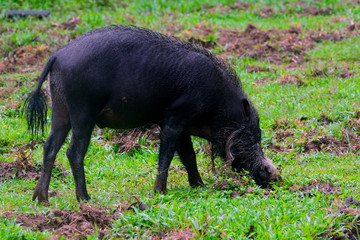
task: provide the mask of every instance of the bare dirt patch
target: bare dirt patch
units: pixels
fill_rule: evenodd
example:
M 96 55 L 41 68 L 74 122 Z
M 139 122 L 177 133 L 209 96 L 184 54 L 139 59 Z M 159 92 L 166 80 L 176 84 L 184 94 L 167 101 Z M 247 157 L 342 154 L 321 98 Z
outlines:
M 194 44 L 199 45 L 205 48 L 211 49 L 215 47 L 216 46 L 216 42 L 215 42 L 211 40 L 207 40 L 199 38 L 190 37 L 188 40 L 190 42 Z
M 341 132 L 341 137 L 339 138 L 323 134 L 323 130 L 312 129 L 312 130 L 303 131 L 300 136 L 295 139 L 293 136 L 296 129 L 307 124 L 301 118 L 294 121 L 290 121 L 283 119 L 278 121 L 274 121 L 272 128 L 274 132 L 273 136 L 275 141 L 273 141 L 265 146 L 265 148 L 269 148 L 275 153 L 287 153 L 292 151 L 296 148 L 302 153 L 320 152 L 320 151 L 332 153 L 339 155 L 345 154 L 350 152 L 356 154 L 360 153 L 360 120 L 355 118 L 356 114 L 346 124 L 345 128 Z M 322 125 L 327 125 L 333 123 L 334 120 L 323 114 L 315 121 Z M 307 118 L 303 119 L 307 121 Z
M 354 133 L 350 132 L 344 131 L 342 136 L 340 140 L 339 140 L 334 137 L 330 136 L 320 136 L 316 133 L 312 132 L 303 134 L 306 140 L 304 144 L 304 153 L 314 152 L 318 152 L 322 151 L 327 152 L 334 153 L 339 155 L 347 153 L 350 151 L 355 154 L 359 153 L 360 149 L 359 141 L 360 143 L 360 137 Z
M 220 4 L 213 6 L 206 4 L 205 3 L 202 7 L 202 9 L 211 13 L 214 12 L 219 12 L 221 14 L 225 14 L 229 13 L 231 9 L 230 8 L 229 6 L 224 5 Z
M 324 124 L 329 124 L 334 122 L 335 121 L 328 116 L 322 113 L 316 121 L 319 123 Z
M 314 47 L 314 45 L 311 39 L 307 37 L 300 37 L 301 29 L 296 27 L 283 30 L 274 29 L 266 30 L 262 30 L 251 24 L 249 24 L 244 31 L 240 32 L 236 30 L 222 29 L 219 30 L 219 43 L 226 47 L 225 53 L 228 54 L 235 53 L 239 57 L 249 57 L 266 61 L 278 64 L 284 62 L 297 64 L 306 60 L 305 51 Z
M 352 204 L 349 205 L 350 202 L 354 201 L 357 203 L 359 202 L 355 200 L 351 197 L 345 198 L 345 205 L 340 205 L 338 199 L 334 199 L 338 208 L 332 208 L 327 211 L 329 214 L 336 215 L 332 218 L 336 218 L 340 217 L 344 219 L 344 228 L 342 228 L 342 232 L 331 228 L 324 233 L 318 236 L 322 239 L 341 239 L 358 240 L 360 231 L 360 221 L 359 217 L 360 211 L 359 209 L 350 207 Z M 355 205 L 358 206 L 360 205 Z
M 40 167 L 33 164 L 32 161 L 26 158 L 22 158 L 17 160 L 13 162 L 4 162 L 0 161 L 0 182 L 16 178 L 19 179 L 29 180 L 33 179 L 37 180 L 40 176 Z M 68 174 L 63 168 L 61 164 L 54 163 L 53 177 L 65 178 Z
M 306 117 L 302 117 L 293 121 L 286 119 L 274 120 L 274 121 L 271 127 L 274 130 L 280 130 L 278 129 L 286 130 L 292 128 L 296 128 L 299 126 L 307 124 L 303 121 L 306 121 L 307 119 Z
M 297 76 L 284 74 L 275 80 L 278 83 L 282 85 L 292 84 L 295 85 L 305 85 L 307 84 L 298 77 Z
M 319 69 L 315 68 L 310 75 L 310 76 L 315 77 L 324 77 L 328 76 L 329 72 L 328 74 L 328 69 L 324 68 L 325 69 Z
M 10 87 L 6 88 L 1 88 L 0 91 L 0 100 L 5 99 L 6 99 L 11 95 L 17 90 L 20 88 L 17 87 Z
M 11 154 L 7 156 L 14 158 L 16 160 L 12 162 L 4 162 L 0 161 L 0 182 L 16 178 L 19 179 L 29 180 L 33 179 L 37 180 L 40 176 L 40 166 L 34 164 L 31 158 L 32 151 L 35 147 L 41 141 L 33 141 L 23 146 L 18 147 L 11 150 Z M 69 174 L 64 170 L 62 165 L 55 162 L 54 166 L 53 175 L 55 177 L 64 178 Z
M 19 159 L 13 162 L 4 162 L 0 161 L 0 182 L 15 178 L 19 178 L 27 180 L 30 179 L 38 179 L 39 175 L 38 170 L 30 160 L 26 157 L 25 152 L 24 154 L 24 158 Z
M 258 79 L 254 82 L 250 84 L 256 85 L 260 85 L 260 86 L 264 85 L 269 82 L 273 81 L 271 77 L 270 76 L 266 76 L 266 77 Z
M 340 193 L 341 191 L 341 187 L 337 186 L 332 185 L 334 184 L 323 182 L 321 182 L 317 180 L 313 180 L 312 182 L 306 185 L 302 185 L 300 186 L 296 184 L 295 184 L 290 187 L 289 188 L 290 191 L 296 193 L 300 193 L 304 195 L 313 195 L 313 191 L 317 189 L 319 191 L 323 194 L 331 194 Z
M 109 210 L 104 208 L 97 208 L 89 205 L 81 204 L 79 210 L 65 210 L 53 209 L 48 212 L 49 213 L 33 215 L 35 214 L 17 213 L 12 211 L 3 213 L 3 217 L 10 219 L 14 218 L 16 222 L 27 228 L 37 231 L 44 231 L 46 230 L 53 231 L 56 238 L 62 236 L 68 239 L 83 239 L 94 233 L 96 223 L 99 238 L 102 239 L 111 226 L 113 221 L 119 214 L 118 212 L 113 213 L 109 213 Z
M 240 2 L 236 2 L 234 3 L 229 5 L 231 9 L 242 10 L 247 10 L 251 5 L 248 3 Z
M 301 10 L 301 11 L 297 12 L 301 15 L 306 16 L 313 16 L 326 15 L 330 15 L 333 11 L 333 9 L 329 7 L 324 8 L 312 7 L 306 7 Z
M 11 52 L 0 64 L 0 73 L 27 72 L 39 70 L 43 67 L 43 60 L 49 55 L 50 51 L 49 46 L 45 45 L 39 45 L 35 47 L 30 45 L 26 45 L 28 46 L 21 47 Z
M 345 199 L 345 206 L 348 207 L 352 206 L 353 205 L 359 207 L 360 207 L 360 201 L 353 199 L 353 197 L 349 197 Z
M 188 41 L 206 48 L 211 49 L 215 47 L 218 43 L 212 38 L 208 38 L 208 36 L 213 35 L 214 31 L 213 27 L 209 24 L 204 22 L 200 22 L 200 23 L 194 26 L 191 26 L 191 28 L 181 29 L 175 25 L 169 26 L 165 32 L 169 35 L 173 35 L 178 38 L 187 40 Z
M 149 238 L 152 240 L 189 240 L 194 239 L 195 235 L 193 231 L 190 227 L 188 227 L 184 229 L 174 229 L 171 231 L 166 232 L 162 231 L 161 231 L 157 234 L 155 234 L 151 237 Z
M 334 11 L 333 8 L 329 7 L 323 7 L 309 6 L 311 5 L 302 1 L 295 1 L 297 2 L 293 2 L 286 4 L 286 10 L 280 11 L 283 13 L 294 13 L 298 15 L 305 16 L 314 16 L 325 15 L 329 15 Z
M 314 77 L 327 77 L 331 76 L 343 78 L 348 78 L 353 76 L 357 73 L 354 71 L 350 70 L 346 67 L 339 68 L 337 67 L 332 68 L 334 69 L 322 68 L 324 69 L 319 69 L 317 68 L 313 69 L 309 76 Z
M 295 85 L 302 86 L 308 84 L 302 80 L 297 76 L 289 74 L 285 74 L 275 79 L 270 78 L 272 77 L 267 76 L 263 78 L 259 79 L 258 79 L 253 83 L 251 84 L 256 85 L 264 85 L 269 82 L 273 82 L 277 83 L 281 85 Z
M 160 137 L 160 129 L 157 125 L 153 125 L 148 128 L 144 127 L 145 128 L 137 128 L 128 130 L 124 130 L 120 131 L 106 139 L 116 146 L 117 152 L 132 152 L 137 149 L 141 147 L 145 147 L 146 148 L 150 146 L 158 146 Z
M 246 69 L 248 73 L 264 72 L 268 72 L 271 70 L 268 68 L 264 68 L 260 66 L 256 65 L 248 65 L 247 64 Z
M 27 180 L 32 179 L 39 179 L 39 170 L 37 166 L 31 161 L 31 154 L 32 154 L 31 150 L 33 150 L 35 145 L 39 143 L 39 141 L 33 141 L 23 146 L 12 149 L 12 155 L 8 155 L 16 160 L 12 162 L 4 162 L 0 161 L 0 182 L 15 178 L 19 178 Z
M 214 12 L 218 12 L 221 14 L 228 14 L 232 11 L 244 11 L 248 9 L 251 5 L 247 3 L 239 2 L 234 2 L 236 3 L 231 3 L 226 5 L 222 4 L 212 5 L 208 4 L 204 4 L 201 9 L 211 13 Z
M 272 7 L 265 7 L 261 9 L 258 9 L 254 10 L 254 12 L 255 14 L 264 18 L 266 18 L 273 17 L 275 13 L 275 12 Z
M 55 27 L 65 29 L 72 30 L 76 28 L 78 24 L 79 24 L 83 21 L 79 18 L 81 17 L 72 17 L 67 21 L 66 21 L 59 23 L 53 23 L 52 26 Z
M 288 68 L 293 68 L 305 62 L 310 60 L 307 52 L 315 47 L 315 44 L 326 41 L 340 41 L 346 38 L 359 34 L 360 25 L 352 22 L 346 28 L 329 32 L 325 32 L 320 29 L 316 31 L 305 32 L 299 27 L 294 26 L 288 29 L 275 29 L 263 30 L 258 28 L 252 24 L 248 24 L 244 31 L 239 31 L 234 29 L 218 28 L 216 34 L 213 27 L 209 24 L 201 23 L 188 29 L 179 30 L 174 36 L 194 42 L 208 48 L 212 48 L 217 45 L 223 46 L 223 52 L 220 54 L 227 56 L 235 54 L 241 58 L 248 57 L 265 61 L 276 64 L 286 63 Z M 217 35 L 216 40 L 205 40 L 211 35 Z M 312 7 L 310 11 L 316 12 Z M 265 9 L 264 12 L 272 12 Z M 318 12 L 321 13 L 320 9 Z
M 349 78 L 355 75 L 356 74 L 355 71 L 343 70 L 345 71 L 343 71 L 338 75 L 342 78 Z
M 346 27 L 346 28 L 329 32 L 324 31 L 320 30 L 315 32 L 314 31 L 309 33 L 310 38 L 315 42 L 320 43 L 326 41 L 331 41 L 336 42 L 341 41 L 352 36 L 355 36 L 359 34 L 360 24 L 356 24 L 352 22 Z

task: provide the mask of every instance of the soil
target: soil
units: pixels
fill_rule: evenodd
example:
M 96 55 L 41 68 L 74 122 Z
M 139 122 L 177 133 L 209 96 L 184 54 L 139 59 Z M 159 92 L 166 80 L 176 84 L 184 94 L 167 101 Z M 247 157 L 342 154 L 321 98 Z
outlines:
M 328 116 L 324 114 L 321 114 L 317 120 L 318 123 L 327 124 L 333 123 L 333 120 Z
M 214 184 L 214 188 L 220 190 L 236 190 L 240 188 L 238 187 L 245 186 L 246 186 L 250 184 L 250 180 L 242 181 L 239 180 L 235 178 L 234 178 L 230 180 L 225 180 Z
M 301 15 L 306 16 L 313 16 L 326 15 L 330 15 L 333 11 L 333 9 L 329 7 L 324 8 L 312 7 L 305 7 L 299 12 L 297 12 Z
M 259 10 L 255 9 L 257 10 L 254 10 L 254 12 L 255 14 L 260 16 L 264 18 L 266 18 L 273 17 L 275 13 L 272 7 L 265 7 Z
M 181 31 L 175 32 L 175 37 L 177 37 L 181 39 L 189 40 L 194 39 L 202 39 L 203 41 L 207 41 L 203 39 L 206 39 L 209 35 L 213 35 L 214 33 L 214 31 L 213 26 L 212 26 L 209 24 L 204 22 L 200 22 L 200 23 L 196 25 L 191 27 L 191 29 L 188 28 L 180 30 Z M 167 31 L 171 33 L 172 28 L 174 27 L 170 27 Z M 212 47 L 218 44 L 214 42 L 210 46 Z M 178 31 L 178 28 L 174 28 L 177 29 Z
M 63 29 L 72 30 L 76 28 L 76 26 L 82 22 L 80 18 L 81 17 L 71 17 L 69 20 L 61 23 L 53 23 L 52 26 L 55 27 L 61 28 Z
M 360 201 L 356 200 L 353 199 L 353 197 L 349 197 L 345 199 L 345 206 L 348 207 L 352 206 L 353 205 L 359 207 L 360 207 Z
M 346 68 L 342 68 L 338 69 L 336 68 L 332 70 L 328 70 L 327 68 L 321 69 L 314 69 L 310 75 L 312 77 L 324 77 L 333 76 L 337 76 L 341 78 L 347 78 L 351 77 L 357 73 L 354 71 L 352 71 L 345 67 Z M 339 71 L 334 71 L 337 70 Z M 336 72 L 335 74 L 333 73 Z
M 288 68 L 294 68 L 301 64 L 310 60 L 306 52 L 316 47 L 315 43 L 326 41 L 340 41 L 346 38 L 359 34 L 360 25 L 352 23 L 343 29 L 330 32 L 324 32 L 321 30 L 311 32 L 303 33 L 303 30 L 298 27 L 292 27 L 288 29 L 281 30 L 277 29 L 262 30 L 251 24 L 246 27 L 244 31 L 240 31 L 232 29 L 219 28 L 216 42 L 203 40 L 210 35 L 214 35 L 214 30 L 212 26 L 203 22 L 189 29 L 181 30 L 175 36 L 180 38 L 189 40 L 208 48 L 212 48 L 217 45 L 221 45 L 224 49 L 221 54 L 226 57 L 235 53 L 239 58 L 248 57 L 265 61 L 276 64 L 286 63 Z M 314 8 L 304 8 L 303 11 L 313 14 L 324 14 L 331 10 L 321 10 Z M 267 17 L 273 13 L 272 7 L 261 9 L 259 14 Z
M 112 136 L 108 139 L 113 145 L 117 146 L 117 152 L 131 152 L 139 148 L 139 147 L 143 147 L 147 148 L 151 145 L 157 147 L 159 143 L 160 135 L 160 127 L 154 125 L 149 128 L 143 127 L 145 128 L 138 128 L 127 130 L 123 130 L 118 132 Z M 140 141 L 144 137 L 145 139 L 144 144 L 141 144 Z
M 25 72 L 29 72 L 37 70 L 38 71 L 42 69 L 44 62 L 45 57 L 49 56 L 50 50 L 49 46 L 45 45 L 39 45 L 35 47 L 31 46 L 32 45 L 28 45 L 23 47 L 18 48 L 11 52 L 0 64 L 0 74 L 2 73 Z
M 9 96 L 13 94 L 16 91 L 20 89 L 17 87 L 9 87 L 7 88 L 0 88 L 0 100 L 1 100 L 5 99 L 4 100 L 9 98 Z M 1 68 L 1 64 L 0 62 L 0 66 Z
M 104 208 L 97 208 L 89 205 L 81 204 L 79 210 L 65 210 L 53 209 L 45 214 L 35 214 L 18 213 L 11 211 L 4 213 L 2 217 L 10 219 L 14 218 L 16 222 L 27 228 L 37 231 L 55 231 L 53 235 L 57 238 L 63 236 L 67 239 L 83 239 L 92 234 L 95 230 L 95 225 L 96 223 L 99 238 L 102 239 L 111 226 L 112 222 L 119 214 L 118 212 L 113 213 L 109 213 L 109 210 Z
M 280 84 L 281 85 L 293 84 L 296 85 L 305 85 L 307 84 L 296 76 L 292 75 L 283 75 L 281 76 L 277 79 L 274 81 Z
M 12 162 L 4 162 L 0 161 L 0 182 L 16 178 L 20 179 L 29 180 L 33 179 L 37 180 L 40 176 L 40 166 L 38 166 L 32 162 L 31 157 L 32 152 L 37 144 L 42 143 L 42 141 L 31 141 L 31 142 L 23 146 L 18 147 L 11 150 L 11 155 L 8 156 L 17 159 Z M 62 165 L 55 162 L 53 172 L 53 177 L 58 177 L 63 179 L 69 174 L 64 170 Z
M 309 4 L 305 2 L 301 1 L 296 1 L 298 2 L 293 2 L 286 4 L 286 10 L 280 11 L 283 13 L 295 13 L 299 15 L 306 16 L 313 16 L 326 15 L 330 15 L 333 11 L 334 10 L 330 7 L 321 8 L 312 6 L 309 6 Z M 296 10 L 293 9 L 296 8 Z
M 32 179 L 38 179 L 40 176 L 38 170 L 30 160 L 25 157 L 17 160 L 13 162 L 4 162 L 0 161 L 0 182 L 15 178 L 19 178 L 27 180 Z
M 274 143 L 270 143 L 266 146 L 264 146 L 265 149 L 269 149 L 273 152 L 277 154 L 279 153 L 283 153 L 286 152 L 284 147 L 280 145 Z
M 227 5 L 222 4 L 212 5 L 208 4 L 204 4 L 201 9 L 207 11 L 211 13 L 214 12 L 218 12 L 221 14 L 229 14 L 232 10 L 243 11 L 247 10 L 250 6 L 250 4 L 246 3 L 238 2 L 234 2 L 236 3 L 231 3 Z
M 16 178 L 18 179 L 31 180 L 31 179 L 38 180 L 40 177 L 40 167 L 33 164 L 32 161 L 26 158 L 20 158 L 22 159 L 18 159 L 13 162 L 4 162 L 0 161 L 0 182 Z M 53 177 L 55 177 L 63 179 L 67 176 L 68 176 L 68 172 L 64 170 L 61 164 L 54 163 L 54 167 L 53 172 Z
M 302 118 L 304 117 L 294 120 L 296 121 L 291 121 L 286 119 L 274 120 L 274 121 L 271 128 L 274 130 L 286 130 L 292 128 L 297 128 L 298 126 L 305 125 L 304 121 L 308 119 L 306 118 Z
M 250 187 L 249 187 L 247 188 L 246 189 L 246 190 L 241 192 L 237 191 L 232 191 L 230 194 L 230 198 L 234 198 L 243 196 L 249 193 L 255 189 Z
M 333 184 L 324 182 L 320 182 L 317 180 L 313 180 L 312 182 L 306 185 L 299 186 L 296 184 L 295 184 L 288 189 L 292 192 L 300 193 L 306 195 L 313 195 L 313 189 L 318 189 L 321 193 L 325 194 L 329 194 L 340 193 L 341 191 L 341 187 L 339 186 L 334 186 Z
M 223 46 L 227 46 L 224 54 L 230 54 L 234 53 L 239 57 L 250 57 L 255 59 L 259 59 L 273 63 L 279 64 L 284 62 L 298 64 L 306 61 L 306 51 L 314 47 L 313 41 L 307 37 L 300 37 L 301 29 L 294 27 L 283 30 L 274 29 L 266 30 L 261 30 L 250 23 L 243 32 L 238 32 L 237 30 L 219 29 L 219 43 Z
M 251 5 L 248 3 L 238 2 L 236 2 L 234 3 L 230 5 L 229 5 L 231 9 L 242 10 L 247 10 Z
M 151 238 L 150 236 L 150 240 L 189 240 L 194 239 L 195 236 L 193 230 L 189 227 L 188 227 L 184 229 L 173 229 L 172 231 L 166 232 L 161 231 L 157 234 L 154 234 Z
M 267 76 L 261 79 L 258 79 L 254 82 L 251 84 L 256 85 L 264 85 L 268 82 L 272 81 L 272 78 L 269 76 Z
M 350 208 L 348 204 L 352 201 L 359 202 L 354 200 L 353 201 L 352 197 L 349 197 L 345 199 L 345 206 L 343 205 L 339 205 L 337 209 L 328 209 L 329 214 L 335 215 L 334 219 L 335 217 L 345 216 L 345 219 L 343 225 L 345 226 L 341 232 L 330 229 L 326 232 L 320 235 L 318 239 L 342 239 L 357 240 L 359 239 L 360 225 L 360 221 L 359 217 L 360 211 L 359 209 Z M 358 206 L 360 205 L 355 205 Z
M 339 76 L 342 78 L 348 78 L 353 76 L 357 73 L 353 72 L 355 71 L 343 70 L 340 74 Z
M 360 152 L 360 136 L 352 132 L 344 132 L 340 140 L 336 139 L 335 137 L 329 136 L 320 136 L 314 132 L 310 132 L 304 134 L 306 140 L 304 144 L 304 153 L 315 152 L 319 152 L 321 151 L 333 153 L 340 155 L 344 154 L 350 151 L 356 154 Z
M 310 75 L 310 76 L 315 77 L 323 77 L 328 76 L 328 71 L 325 67 L 324 69 L 314 69 Z
M 187 40 L 190 42 L 194 44 L 200 45 L 201 46 L 205 48 L 211 49 L 215 47 L 216 46 L 216 42 L 210 40 L 206 40 L 198 38 L 191 37 Z
M 346 28 L 338 30 L 336 30 L 332 32 L 324 32 L 320 30 L 316 32 L 311 32 L 310 31 L 309 36 L 314 42 L 319 43 L 326 41 L 330 41 L 337 42 L 349 37 L 354 36 L 359 34 L 360 24 L 358 24 L 350 23 Z
M 356 118 L 356 112 L 353 117 L 347 123 L 341 134 L 341 137 L 338 139 L 333 136 L 324 135 L 322 131 L 312 130 L 304 131 L 300 136 L 295 139 L 290 139 L 288 142 L 287 139 L 293 137 L 294 135 L 293 129 L 295 129 L 306 124 L 303 120 L 307 120 L 307 118 L 301 119 L 301 118 L 292 122 L 284 119 L 278 121 L 274 121 L 272 128 L 274 132 L 273 136 L 275 141 L 271 142 L 263 147 L 270 149 L 273 153 L 287 153 L 292 151 L 293 149 L 298 148 L 302 149 L 301 153 L 319 152 L 321 151 L 333 153 L 339 155 L 345 154 L 349 152 L 356 154 L 360 153 L 360 120 Z M 333 123 L 334 120 L 323 114 L 315 120 L 322 125 L 327 125 Z M 283 146 L 285 142 L 288 146 Z
M 306 52 L 315 47 L 315 43 L 326 41 L 340 41 L 351 36 L 359 35 L 360 24 L 352 23 L 345 28 L 337 31 L 329 32 L 324 32 L 320 30 L 315 32 L 311 32 L 304 36 L 301 29 L 297 27 L 293 27 L 283 30 L 276 29 L 262 30 L 250 23 L 243 32 L 231 29 L 220 28 L 218 32 L 218 37 L 217 41 L 211 40 L 205 40 L 207 36 L 215 34 L 212 25 L 201 23 L 189 29 L 178 30 L 180 28 L 173 29 L 169 27 L 166 32 L 200 45 L 206 48 L 213 48 L 218 44 L 222 45 L 225 49 L 223 53 L 225 57 L 235 53 L 239 57 L 249 57 L 277 64 L 286 63 L 290 69 L 309 60 Z M 30 45 L 26 45 L 16 49 L 10 53 L 5 58 L 0 64 L 0 73 L 27 72 L 43 69 L 44 60 L 53 50 L 49 46 L 41 45 L 34 47 Z M 54 29 L 48 31 L 52 38 L 62 39 L 61 43 L 62 45 L 78 36 L 69 34 L 62 36 L 55 28 L 61 28 L 71 30 L 81 23 L 80 17 L 74 17 L 65 22 L 59 23 L 53 23 Z M 259 14 L 267 17 L 273 14 L 272 7 L 262 8 Z M 305 8 L 303 11 L 322 14 L 322 10 L 314 10 L 314 8 Z M 231 7 L 240 9 L 248 7 L 246 4 L 236 3 Z M 352 76 L 353 72 L 345 72 L 340 76 L 347 77 Z
M 246 71 L 249 73 L 264 72 L 268 72 L 271 70 L 268 68 L 264 68 L 260 66 L 256 65 L 247 65 L 246 67 Z
M 275 79 L 275 80 L 268 76 L 265 77 L 261 79 L 256 80 L 254 83 L 251 84 L 256 85 L 264 85 L 269 82 L 273 82 L 277 83 L 281 85 L 295 85 L 302 86 L 308 84 L 302 80 L 298 77 L 299 76 L 285 74 L 281 76 Z

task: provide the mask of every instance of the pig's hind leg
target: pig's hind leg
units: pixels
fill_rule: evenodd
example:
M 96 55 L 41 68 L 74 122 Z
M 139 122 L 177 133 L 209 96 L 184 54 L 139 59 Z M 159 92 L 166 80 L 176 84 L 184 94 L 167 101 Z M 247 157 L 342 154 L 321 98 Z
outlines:
M 178 142 L 177 151 L 178 154 L 188 173 L 188 178 L 190 186 L 195 187 L 199 186 L 203 186 L 204 184 L 199 174 L 196 162 L 196 155 L 194 150 L 193 147 L 190 135 L 184 134 L 182 134 Z

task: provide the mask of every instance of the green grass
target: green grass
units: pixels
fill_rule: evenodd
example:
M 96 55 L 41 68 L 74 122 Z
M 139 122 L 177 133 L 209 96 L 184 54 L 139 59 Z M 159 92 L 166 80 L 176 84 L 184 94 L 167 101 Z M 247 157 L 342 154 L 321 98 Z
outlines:
M 85 161 L 86 180 L 91 199 L 88 204 L 115 209 L 120 204 L 127 208 L 137 197 L 149 207 L 144 211 L 126 211 L 115 220 L 106 238 L 146 239 L 161 232 L 171 233 L 177 230 L 190 228 L 196 239 L 314 239 L 343 234 L 354 217 L 337 214 L 338 205 L 343 205 L 346 197 L 352 196 L 360 201 L 360 173 L 359 155 L 349 152 L 342 155 L 325 152 L 303 153 L 303 134 L 310 131 L 340 139 L 348 122 L 360 108 L 359 54 L 360 56 L 359 35 L 338 42 L 328 41 L 317 43 L 315 48 L 307 52 L 311 60 L 296 68 L 289 69 L 283 64 L 277 65 L 255 59 L 232 57 L 231 62 L 241 78 L 247 94 L 259 111 L 263 133 L 263 145 L 267 147 L 271 143 L 277 143 L 276 136 L 279 132 L 273 129 L 274 122 L 283 119 L 294 122 L 303 117 L 309 118 L 303 123 L 292 127 L 293 136 L 278 142 L 284 147 L 293 149 L 288 152 L 277 153 L 265 148 L 265 152 L 277 165 L 281 165 L 283 181 L 273 184 L 273 190 L 260 189 L 252 182 L 223 189 L 215 187 L 222 181 L 231 181 L 230 176 L 224 175 L 217 176 L 210 171 L 210 159 L 205 153 L 206 141 L 193 137 L 194 146 L 197 150 L 198 165 L 206 187 L 195 189 L 189 187 L 186 173 L 177 156 L 173 161 L 169 173 L 168 194 L 164 196 L 152 193 L 157 169 L 158 148 L 154 147 L 146 148 L 142 147 L 131 154 L 117 152 L 112 143 L 103 139 L 101 134 L 95 129 Z M 82 1 L 47 1 L 28 0 L 24 1 L 0 1 L 0 14 L 9 9 L 49 9 L 53 18 L 42 20 L 29 18 L 12 21 L 0 18 L 0 62 L 10 56 L 15 49 L 28 46 L 37 47 L 47 45 L 52 52 L 78 35 L 93 28 L 114 24 L 133 24 L 163 32 L 172 26 L 183 26 L 183 30 L 190 29 L 199 24 L 207 24 L 214 29 L 214 35 L 208 38 L 218 39 L 218 28 L 243 30 L 250 23 L 264 30 L 273 28 L 286 29 L 292 26 L 301 27 L 304 36 L 310 31 L 331 31 L 343 29 L 352 21 L 359 23 L 360 5 L 353 7 L 338 0 L 317 1 L 304 1 L 309 6 L 333 8 L 331 15 L 305 16 L 294 13 L 303 7 L 286 4 L 293 1 L 249 1 L 250 5 L 247 10 L 231 9 L 232 0 L 223 1 L 222 4 L 227 11 L 208 11 L 202 6 L 215 7 L 219 4 L 212 0 L 182 1 L 110 1 L 104 0 Z M 23 100 L 35 84 L 34 79 L 39 75 L 39 71 L 22 72 L 18 69 L 13 73 L 0 73 L 0 91 L 15 88 L 6 95 L 0 97 L 0 161 L 7 162 L 15 161 L 17 149 L 32 141 L 25 122 L 20 113 Z M 11 179 L 0 183 L 0 214 L 10 210 L 22 213 L 45 213 L 54 208 L 71 210 L 80 208 L 74 193 L 74 184 L 66 154 L 69 138 L 57 155 L 57 160 L 69 175 L 64 178 L 53 176 L 49 189 L 58 193 L 50 198 L 51 206 L 45 206 L 30 201 L 36 180 Z M 0 217 L 0 239 L 46 239 L 51 236 L 51 232 L 42 233 L 23 228 L 14 222 Z M 315 181 L 328 182 L 341 187 L 341 193 L 325 194 L 319 189 L 313 188 L 311 194 L 290 191 L 292 185 L 303 186 Z M 52 27 L 52 23 L 66 21 L 71 17 L 81 17 L 82 22 L 72 31 Z M 298 76 L 306 85 L 282 85 L 274 81 L 284 75 Z M 42 143 L 37 143 L 30 151 L 33 164 L 40 166 L 42 159 Z M 248 73 L 245 69 L 248 64 L 272 68 L 270 72 Z M 256 11 L 270 5 L 274 11 L 274 16 L 266 18 L 259 16 Z M 351 78 L 341 78 L 340 74 L 344 67 L 356 73 Z M 328 76 L 317 77 L 312 75 L 315 69 L 328 69 Z M 251 187 L 251 192 L 236 198 L 229 197 L 233 191 L 244 191 Z M 328 124 L 322 124 L 317 121 L 323 113 L 334 121 Z M 273 79 L 264 85 L 253 84 L 267 77 Z M 216 159 L 217 168 L 222 165 L 221 159 Z M 221 52 L 221 45 L 214 52 Z M 292 10 L 288 14 L 281 10 Z

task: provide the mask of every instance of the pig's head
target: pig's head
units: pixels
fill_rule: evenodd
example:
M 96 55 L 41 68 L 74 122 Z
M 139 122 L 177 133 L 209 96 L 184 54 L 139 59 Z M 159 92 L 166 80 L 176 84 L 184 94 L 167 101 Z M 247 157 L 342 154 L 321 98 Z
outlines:
M 266 187 L 270 181 L 277 177 L 277 169 L 270 159 L 264 155 L 261 144 L 261 130 L 259 124 L 259 118 L 256 111 L 245 98 L 243 101 L 244 111 L 242 120 L 240 126 L 229 134 L 225 146 L 225 161 L 236 171 L 240 171 L 244 170 L 248 171 L 258 185 L 262 187 Z

